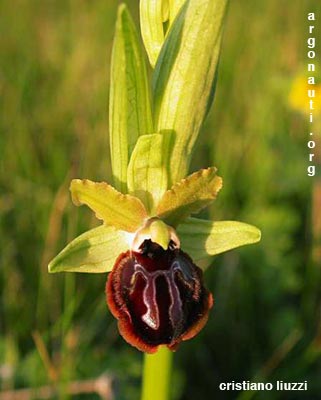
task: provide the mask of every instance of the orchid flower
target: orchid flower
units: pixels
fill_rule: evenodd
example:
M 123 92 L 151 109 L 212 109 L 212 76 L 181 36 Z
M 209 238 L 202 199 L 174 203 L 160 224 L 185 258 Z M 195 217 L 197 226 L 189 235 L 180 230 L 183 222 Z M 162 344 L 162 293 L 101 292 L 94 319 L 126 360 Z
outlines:
M 81 179 L 72 180 L 70 188 L 74 204 L 89 206 L 103 224 L 84 233 L 67 245 L 49 264 L 49 272 L 109 273 L 106 286 L 107 305 L 118 321 L 119 331 L 125 340 L 143 352 L 154 353 L 163 345 L 174 351 L 181 341 L 192 338 L 204 327 L 213 304 L 213 296 L 204 285 L 204 271 L 213 256 L 232 249 L 260 241 L 260 231 L 252 225 L 234 221 L 208 221 L 194 216 L 214 201 L 223 184 L 215 167 L 205 168 L 188 175 L 189 164 L 196 139 L 213 97 L 222 31 L 222 24 L 226 4 L 226 0 L 190 0 L 185 2 L 141 1 L 141 26 L 145 45 L 154 70 L 151 97 L 143 51 L 135 25 L 125 5 L 119 7 L 112 57 L 110 103 L 110 142 L 114 187 L 108 183 Z M 163 26 L 167 20 L 167 28 L 160 36 L 152 30 Z

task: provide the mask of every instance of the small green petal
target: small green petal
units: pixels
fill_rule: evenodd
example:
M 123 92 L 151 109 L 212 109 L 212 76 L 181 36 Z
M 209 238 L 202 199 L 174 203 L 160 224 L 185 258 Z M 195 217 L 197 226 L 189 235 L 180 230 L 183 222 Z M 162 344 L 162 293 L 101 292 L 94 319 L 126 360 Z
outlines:
M 98 273 L 108 272 L 112 269 L 116 259 L 121 253 L 127 251 L 129 247 L 127 240 L 127 236 L 125 232 L 119 231 L 112 227 L 108 227 L 103 225 L 88 231 L 76 238 L 63 249 L 50 263 L 48 267 L 49 272 L 53 273 L 58 272 L 75 272 Z
M 145 205 L 148 211 L 152 212 L 168 187 L 168 177 L 169 163 L 171 152 L 173 145 L 172 137 L 171 133 L 165 133 L 163 134 L 156 134 L 144 135 L 139 138 L 131 157 L 128 168 L 128 187 L 130 193 L 140 198 Z
M 181 241 L 181 248 L 185 251 L 196 261 L 204 259 L 241 246 L 255 243 L 260 241 L 261 233 L 259 229 L 254 226 L 245 223 L 234 221 L 217 221 L 215 222 L 192 218 L 187 220 L 187 221 L 180 225 L 177 231 Z
M 163 6 L 164 0 L 140 0 L 140 19 L 141 31 L 143 40 L 148 56 L 151 66 L 154 67 L 156 63 L 158 56 L 163 44 L 164 40 L 164 30 L 163 26 L 164 14 L 168 13 L 168 6 L 166 11 L 166 5 Z
M 223 22 L 227 0 L 189 0 L 183 5 L 173 23 L 165 40 L 153 74 L 153 99 L 155 119 L 155 130 L 159 132 L 172 130 L 177 134 L 171 162 L 172 183 L 176 182 L 187 174 L 195 142 L 213 99 L 216 79 L 215 79 L 220 52 Z
M 216 197 L 218 192 L 222 186 L 222 179 L 216 175 L 216 167 L 211 167 L 211 168 L 199 170 L 176 184 L 169 190 L 165 193 L 157 207 L 157 216 L 162 219 L 168 224 L 175 227 L 193 213 L 196 213 L 211 203 Z
M 147 213 L 145 208 L 141 201 L 137 198 L 129 195 L 124 195 L 116 190 L 111 186 L 104 182 L 97 183 L 89 180 L 85 180 L 73 179 L 70 188 L 72 195 L 72 199 L 75 205 L 79 206 L 80 205 L 85 204 L 95 212 L 98 219 L 102 219 L 105 223 L 114 227 L 117 229 L 129 232 L 135 232 L 143 223 L 147 217 Z
M 126 5 L 122 4 L 119 8 L 118 13 L 115 36 L 112 53 L 111 68 L 111 79 L 109 108 L 110 142 L 112 168 L 115 187 L 123 193 L 127 193 L 127 168 L 130 156 L 133 149 L 139 136 L 145 134 L 153 132 L 150 99 L 150 92 L 144 56 L 137 30 Z

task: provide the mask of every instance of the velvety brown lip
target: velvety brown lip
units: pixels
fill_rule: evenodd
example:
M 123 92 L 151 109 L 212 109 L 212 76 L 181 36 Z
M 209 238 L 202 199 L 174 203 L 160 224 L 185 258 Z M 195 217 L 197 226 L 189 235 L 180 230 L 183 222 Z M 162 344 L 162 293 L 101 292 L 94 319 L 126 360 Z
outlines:
M 107 303 L 112 313 L 118 320 L 119 331 L 126 341 L 140 350 L 145 352 L 152 353 L 156 351 L 159 345 L 165 345 L 172 350 L 175 350 L 181 341 L 189 339 L 196 335 L 204 326 L 208 318 L 209 311 L 213 304 L 212 296 L 203 285 L 203 274 L 200 268 L 196 266 L 188 255 L 179 249 L 169 249 L 165 251 L 161 247 L 150 241 L 145 242 L 141 253 L 129 251 L 120 255 L 108 277 L 106 288 Z

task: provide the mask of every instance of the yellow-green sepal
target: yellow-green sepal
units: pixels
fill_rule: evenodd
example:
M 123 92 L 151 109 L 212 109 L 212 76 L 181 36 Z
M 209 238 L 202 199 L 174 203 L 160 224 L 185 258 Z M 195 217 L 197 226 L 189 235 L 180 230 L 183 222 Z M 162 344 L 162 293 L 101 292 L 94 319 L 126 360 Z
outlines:
M 241 246 L 252 244 L 259 242 L 261 237 L 261 233 L 259 229 L 252 225 L 236 221 L 210 221 L 193 218 L 189 218 L 176 229 L 181 241 L 181 248 L 189 254 L 195 262 L 202 260 L 207 258 Z
M 104 182 L 93 182 L 87 179 L 83 180 L 75 179 L 71 183 L 70 189 L 74 204 L 78 206 L 84 204 L 90 208 L 96 213 L 96 217 L 103 220 L 108 225 L 112 226 L 117 229 L 129 232 L 134 232 L 143 224 L 147 217 L 147 212 L 143 204 L 138 198 L 129 195 L 125 195 L 119 192 L 111 186 Z
M 71 242 L 49 263 L 48 269 L 50 273 L 63 272 L 103 273 L 108 272 L 112 269 L 117 258 L 121 253 L 127 251 L 129 247 L 126 233 L 115 229 L 115 228 L 103 225 L 86 232 L 76 238 Z
M 192 153 L 199 131 L 208 111 L 209 106 L 213 99 L 216 72 L 219 58 L 222 33 L 223 18 L 225 13 L 227 0 L 189 0 L 181 8 L 170 29 L 163 46 L 156 65 L 153 76 L 153 99 L 155 119 L 155 129 L 159 132 L 166 130 L 172 130 L 177 134 L 171 162 L 172 183 L 176 182 L 187 174 Z
M 216 167 L 210 167 L 212 168 L 203 169 L 196 172 L 183 179 L 177 183 L 169 190 L 165 192 L 158 205 L 156 211 L 157 216 L 163 220 L 169 225 L 175 227 L 177 226 L 192 214 L 198 213 L 202 209 L 210 204 L 216 197 L 222 186 L 222 178 L 216 175 Z
M 151 216 L 156 206 L 168 187 L 169 162 L 173 145 L 173 135 L 169 132 L 162 134 L 153 134 L 140 136 L 135 147 L 130 160 L 128 168 L 128 185 L 129 193 L 134 195 L 141 199 Z
M 130 156 L 139 135 L 145 134 L 153 132 L 153 128 L 150 99 L 150 93 L 144 56 L 137 30 L 126 5 L 123 4 L 119 7 L 118 12 L 115 37 L 112 52 L 111 67 L 110 90 L 109 111 L 110 147 L 113 177 L 115 188 L 124 193 L 127 193 L 127 168 Z

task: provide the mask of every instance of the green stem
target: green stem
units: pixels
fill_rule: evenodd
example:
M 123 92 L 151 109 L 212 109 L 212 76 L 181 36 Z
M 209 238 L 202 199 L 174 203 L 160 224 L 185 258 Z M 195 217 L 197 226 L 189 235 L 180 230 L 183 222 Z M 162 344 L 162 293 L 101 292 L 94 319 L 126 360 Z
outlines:
M 145 354 L 144 357 L 143 378 L 142 391 L 142 395 L 141 400 L 169 400 L 169 393 L 172 359 L 172 352 L 164 346 L 161 346 L 156 354 Z

